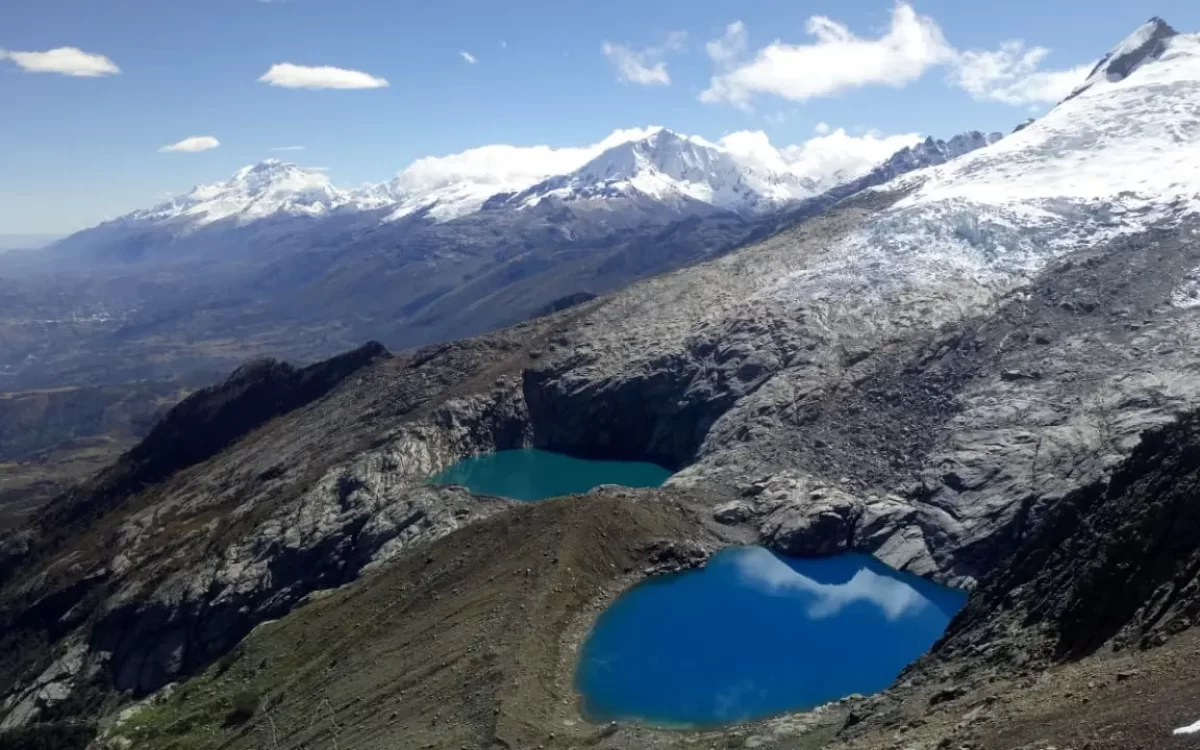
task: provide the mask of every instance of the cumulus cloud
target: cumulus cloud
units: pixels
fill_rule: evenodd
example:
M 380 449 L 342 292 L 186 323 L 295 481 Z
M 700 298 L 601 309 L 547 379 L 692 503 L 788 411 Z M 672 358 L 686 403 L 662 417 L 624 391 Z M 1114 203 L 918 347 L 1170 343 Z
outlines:
M 477 63 L 477 58 L 470 53 L 464 50 L 459 52 L 459 53 L 463 60 L 469 64 L 473 65 Z
M 107 57 L 101 54 L 89 53 L 74 47 L 62 47 L 44 51 L 12 51 L 0 50 L 0 60 L 9 59 L 25 71 L 35 73 L 53 73 L 77 77 L 99 77 L 121 73 L 119 67 Z
M 1038 68 L 1050 51 L 1043 47 L 1027 48 L 1021 40 L 1013 40 L 1004 43 L 995 51 L 967 51 L 959 54 L 956 66 L 950 76 L 951 82 L 968 92 L 974 98 L 981 101 L 993 101 L 1017 106 L 1059 102 L 1085 81 L 1093 65 L 1082 65 L 1063 70 L 1042 71 Z
M 814 137 L 800 144 L 787 146 L 781 150 L 792 171 L 803 176 L 818 180 L 841 176 L 850 179 L 864 174 L 877 164 L 901 149 L 917 144 L 922 139 L 919 133 L 908 133 L 887 135 L 873 130 L 857 136 L 851 135 L 843 128 L 830 129 L 827 124 L 825 129 L 818 129 Z
M 679 31 L 669 32 L 663 45 L 638 51 L 626 46 L 605 41 L 601 44 L 602 53 L 610 60 L 617 72 L 619 81 L 641 85 L 669 85 L 671 81 L 664 58 L 668 53 L 681 51 L 686 43 L 687 32 Z
M 960 51 L 949 43 L 934 18 L 920 15 L 903 1 L 894 7 L 888 28 L 878 37 L 858 37 L 846 25 L 822 15 L 809 18 L 805 31 L 814 39 L 808 44 L 793 44 L 777 41 L 759 50 L 752 58 L 746 59 L 746 27 L 740 22 L 732 23 L 721 38 L 708 41 L 706 48 L 716 70 L 700 99 L 709 103 L 727 103 L 747 110 L 755 96 L 772 95 L 801 102 L 872 85 L 884 85 L 899 88 L 914 82 L 936 67 L 949 68 L 948 80 L 977 99 L 1019 106 L 1059 101 L 1084 80 L 1090 65 L 1046 72 L 1038 69 L 1050 50 L 1042 47 L 1026 48 L 1022 41 L 1005 42 L 997 51 Z
M 277 87 L 303 89 L 362 89 L 388 87 L 387 79 L 373 76 L 365 72 L 328 66 L 307 66 L 288 63 L 274 64 L 258 81 Z
M 789 172 L 808 180 L 829 185 L 860 176 L 899 150 L 918 143 L 922 137 L 916 133 L 885 135 L 871 130 L 861 136 L 852 136 L 842 128 L 833 129 L 825 123 L 819 123 L 814 130 L 816 135 L 803 143 L 778 147 L 773 145 L 766 133 L 759 131 L 741 131 L 729 134 L 720 139 L 718 144 L 746 163 L 776 172 Z
M 274 152 L 303 151 L 307 148 L 302 145 L 293 145 L 291 146 L 287 146 L 273 147 L 267 150 Z
M 198 152 L 217 148 L 220 144 L 217 138 L 210 136 L 194 136 L 182 140 L 176 143 L 163 146 L 158 150 L 161 152 Z
M 900 3 L 893 11 L 889 28 L 881 37 L 868 39 L 856 36 L 844 25 L 825 16 L 815 16 L 809 19 L 806 30 L 815 40 L 808 44 L 789 44 L 777 41 L 760 50 L 752 60 L 739 63 L 713 77 L 700 99 L 706 102 L 726 102 L 746 109 L 754 95 L 772 94 L 800 102 L 872 84 L 900 87 L 919 78 L 930 68 L 952 59 L 954 53 L 934 19 L 918 15 L 909 5 Z M 710 49 L 723 54 L 730 47 L 727 34 Z

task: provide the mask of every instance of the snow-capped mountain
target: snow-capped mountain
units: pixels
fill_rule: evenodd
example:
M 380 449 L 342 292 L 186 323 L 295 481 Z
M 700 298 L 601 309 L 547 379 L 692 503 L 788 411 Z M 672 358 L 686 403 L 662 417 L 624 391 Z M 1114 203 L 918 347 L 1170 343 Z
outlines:
M 304 169 L 272 158 L 258 164 L 239 169 L 228 181 L 198 186 L 188 193 L 148 209 L 136 211 L 118 220 L 132 223 L 147 222 L 157 223 L 179 221 L 186 229 L 193 229 L 226 219 L 242 224 L 277 214 L 297 216 L 320 217 L 346 205 L 356 210 L 366 210 L 390 203 L 390 197 L 369 190 L 358 192 L 343 191 L 333 186 L 324 173 Z
M 793 208 L 789 208 L 784 218 L 787 223 L 795 223 L 810 218 L 842 200 L 869 188 L 883 185 L 900 176 L 925 168 L 943 164 L 952 159 L 996 143 L 1003 137 L 1000 133 L 984 134 L 978 131 L 969 131 L 941 141 L 930 137 L 924 141 L 900 150 L 865 174 L 842 182 L 813 197 L 803 200 Z
M 287 238 L 305 235 L 322 226 L 333 232 L 364 219 L 371 222 L 374 210 L 393 204 L 393 197 L 370 190 L 350 191 L 339 189 L 322 173 L 271 159 L 240 169 L 227 181 L 198 186 L 189 192 L 147 209 L 139 210 L 66 237 L 38 255 L 43 262 L 69 261 L 77 267 L 115 263 L 167 262 L 214 259 L 241 261 L 252 258 Z M 315 233 L 310 244 L 315 244 L 321 235 Z
M 384 220 L 390 222 L 413 215 L 419 215 L 436 222 L 450 221 L 476 212 L 493 196 L 512 193 L 528 187 L 528 181 L 514 181 L 502 179 L 476 180 L 454 180 L 432 186 L 410 187 L 405 185 L 402 178 L 396 178 L 384 188 L 391 199 L 390 210 Z
M 1159 59 L 1166 50 L 1168 41 L 1179 33 L 1158 17 L 1154 17 L 1102 58 L 1091 72 L 1085 82 L 1072 93 L 1071 97 L 1076 96 L 1096 84 L 1103 81 L 1116 82 L 1124 79 L 1145 63 Z
M 1081 88 L 1038 120 L 990 145 L 929 169 L 912 172 L 875 189 L 903 192 L 904 198 L 872 216 L 865 225 L 841 242 L 827 266 L 785 276 L 772 292 L 779 295 L 848 294 L 868 298 L 905 288 L 949 285 L 1002 291 L 1030 277 L 1056 258 L 1076 248 L 1168 224 L 1200 211 L 1200 109 L 1200 34 L 1178 34 L 1159 19 L 1153 19 L 1113 49 Z
M 1157 17 L 1141 27 L 1106 56 L 1082 87 L 1040 119 L 989 148 L 900 181 L 919 188 L 898 209 L 961 202 L 1019 214 L 1034 225 L 1061 224 L 1071 237 L 1134 231 L 1148 223 L 1149 216 L 1173 216 L 1200 209 L 1200 111 L 1194 106 L 1200 93 L 1200 34 L 1179 34 Z M 1087 207 L 1091 221 L 1082 221 L 1075 211 Z M 1066 201 L 1071 209 L 1054 205 Z
M 336 188 L 324 173 L 271 159 L 240 169 L 227 181 L 201 185 L 183 195 L 72 235 L 54 246 L 45 256 L 145 262 L 177 258 L 200 259 L 208 237 L 227 259 L 254 256 L 286 237 L 292 247 L 303 245 L 304 234 L 325 226 L 325 238 L 346 232 L 387 231 L 401 219 L 409 220 L 399 225 L 452 223 L 483 211 L 496 218 L 506 211 L 527 211 L 552 198 L 555 203 L 602 210 L 608 226 L 629 228 L 681 215 L 710 212 L 714 208 L 754 219 L 821 196 L 822 206 L 903 173 L 942 162 L 993 142 L 996 137 L 969 132 L 946 141 L 928 140 L 898 152 L 863 177 L 858 170 L 840 169 L 822 174 L 798 174 L 782 156 L 773 169 L 743 152 L 663 128 L 623 131 L 602 149 L 578 149 L 581 166 L 564 174 L 547 177 L 533 169 L 477 171 L 470 175 L 431 176 L 406 170 L 390 181 L 353 189 Z M 508 220 L 497 218 L 504 233 Z
M 719 146 L 694 137 L 683 136 L 667 129 L 660 129 L 645 138 L 620 144 L 607 150 L 574 172 L 546 180 L 513 197 L 509 205 L 532 206 L 547 198 L 568 201 L 642 197 L 670 204 L 693 201 L 736 212 L 759 213 L 816 193 L 816 183 L 793 174 L 773 172 L 750 166 Z

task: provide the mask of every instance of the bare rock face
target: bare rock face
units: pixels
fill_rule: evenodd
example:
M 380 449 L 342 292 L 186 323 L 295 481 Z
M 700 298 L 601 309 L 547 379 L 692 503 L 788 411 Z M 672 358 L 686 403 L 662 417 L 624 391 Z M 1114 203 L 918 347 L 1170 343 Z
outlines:
M 769 546 L 782 554 L 792 556 L 825 556 L 847 551 L 853 547 L 855 529 L 863 511 L 863 502 L 839 490 L 796 475 L 781 474 L 753 487 L 754 497 L 760 513 L 758 528 L 759 535 Z
M 331 370 L 329 362 L 301 372 L 272 362 L 240 370 L 220 389 L 203 392 L 185 402 L 131 454 L 95 484 L 49 507 L 34 525 L 5 543 L 24 556 L 10 558 L 9 582 L 0 591 L 0 648 L 17 655 L 0 678 L 0 710 L 7 727 L 56 718 L 64 704 L 86 707 L 112 689 L 139 696 L 200 670 L 233 647 L 258 623 L 283 616 L 312 591 L 339 586 L 406 551 L 508 507 L 508 500 L 474 497 L 463 488 L 428 486 L 425 479 L 464 455 L 527 445 L 530 439 L 518 378 L 488 376 L 484 387 L 446 396 L 442 393 L 504 361 L 507 338 L 477 347 L 450 347 L 404 360 L 368 357 L 331 379 L 310 377 Z M 193 456 L 171 447 L 192 440 L 189 415 L 203 415 L 203 424 L 232 426 L 199 430 L 206 439 L 225 441 L 224 447 Z M 262 418 L 247 414 L 246 396 L 261 386 L 280 407 L 272 412 L 257 398 L 250 405 Z M 302 388 L 316 389 L 316 398 L 291 401 L 284 383 L 298 377 Z M 154 469 L 163 460 L 185 460 L 186 468 L 160 472 Z M 52 525 L 63 518 L 73 524 L 68 530 Z M 70 539 L 71 549 L 60 549 L 60 538 Z M 17 649 L 34 637 L 38 647 Z
M 754 514 L 754 508 L 749 504 L 743 501 L 735 500 L 720 505 L 715 508 L 713 512 L 713 518 L 719 523 L 730 525 L 743 523 L 751 518 Z
M 976 653 L 976 646 L 995 640 L 1013 641 L 1012 633 L 1020 633 L 1028 652 L 1053 660 L 1083 658 L 1107 644 L 1119 648 L 1152 646 L 1193 625 L 1200 614 L 1200 550 L 1195 543 L 1200 530 L 1200 506 L 1197 502 L 1197 481 L 1200 477 L 1200 416 L 1193 411 L 1178 421 L 1145 433 L 1141 443 L 1106 482 L 1089 485 L 1068 494 L 1031 527 L 1025 539 L 984 583 L 946 640 L 943 653 Z

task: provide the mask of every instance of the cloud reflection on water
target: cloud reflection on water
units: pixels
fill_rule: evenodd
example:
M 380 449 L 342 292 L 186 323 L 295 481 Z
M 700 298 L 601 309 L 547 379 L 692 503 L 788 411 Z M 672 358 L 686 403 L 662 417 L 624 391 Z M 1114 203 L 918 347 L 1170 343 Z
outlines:
M 916 614 L 929 604 L 918 591 L 901 581 L 876 573 L 865 567 L 858 570 L 850 580 L 843 583 L 821 583 L 798 572 L 764 548 L 752 547 L 739 551 L 734 560 L 743 582 L 758 591 L 772 596 L 807 595 L 814 599 L 806 614 L 813 619 L 822 619 L 837 615 L 844 607 L 857 602 L 869 603 L 877 607 L 889 622 Z

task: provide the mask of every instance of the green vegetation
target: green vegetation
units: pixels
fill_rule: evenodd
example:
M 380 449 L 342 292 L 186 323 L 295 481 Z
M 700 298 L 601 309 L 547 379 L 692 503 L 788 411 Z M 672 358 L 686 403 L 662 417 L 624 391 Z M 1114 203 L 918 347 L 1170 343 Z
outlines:
M 214 668 L 172 691 L 165 692 L 134 709 L 108 733 L 110 738 L 123 738 L 140 750 L 209 750 L 219 747 L 228 732 L 260 731 L 258 719 L 264 718 L 261 686 L 257 684 L 252 670 L 243 669 L 239 664 L 238 668 L 223 671 Z M 271 747 L 265 741 L 263 747 Z

